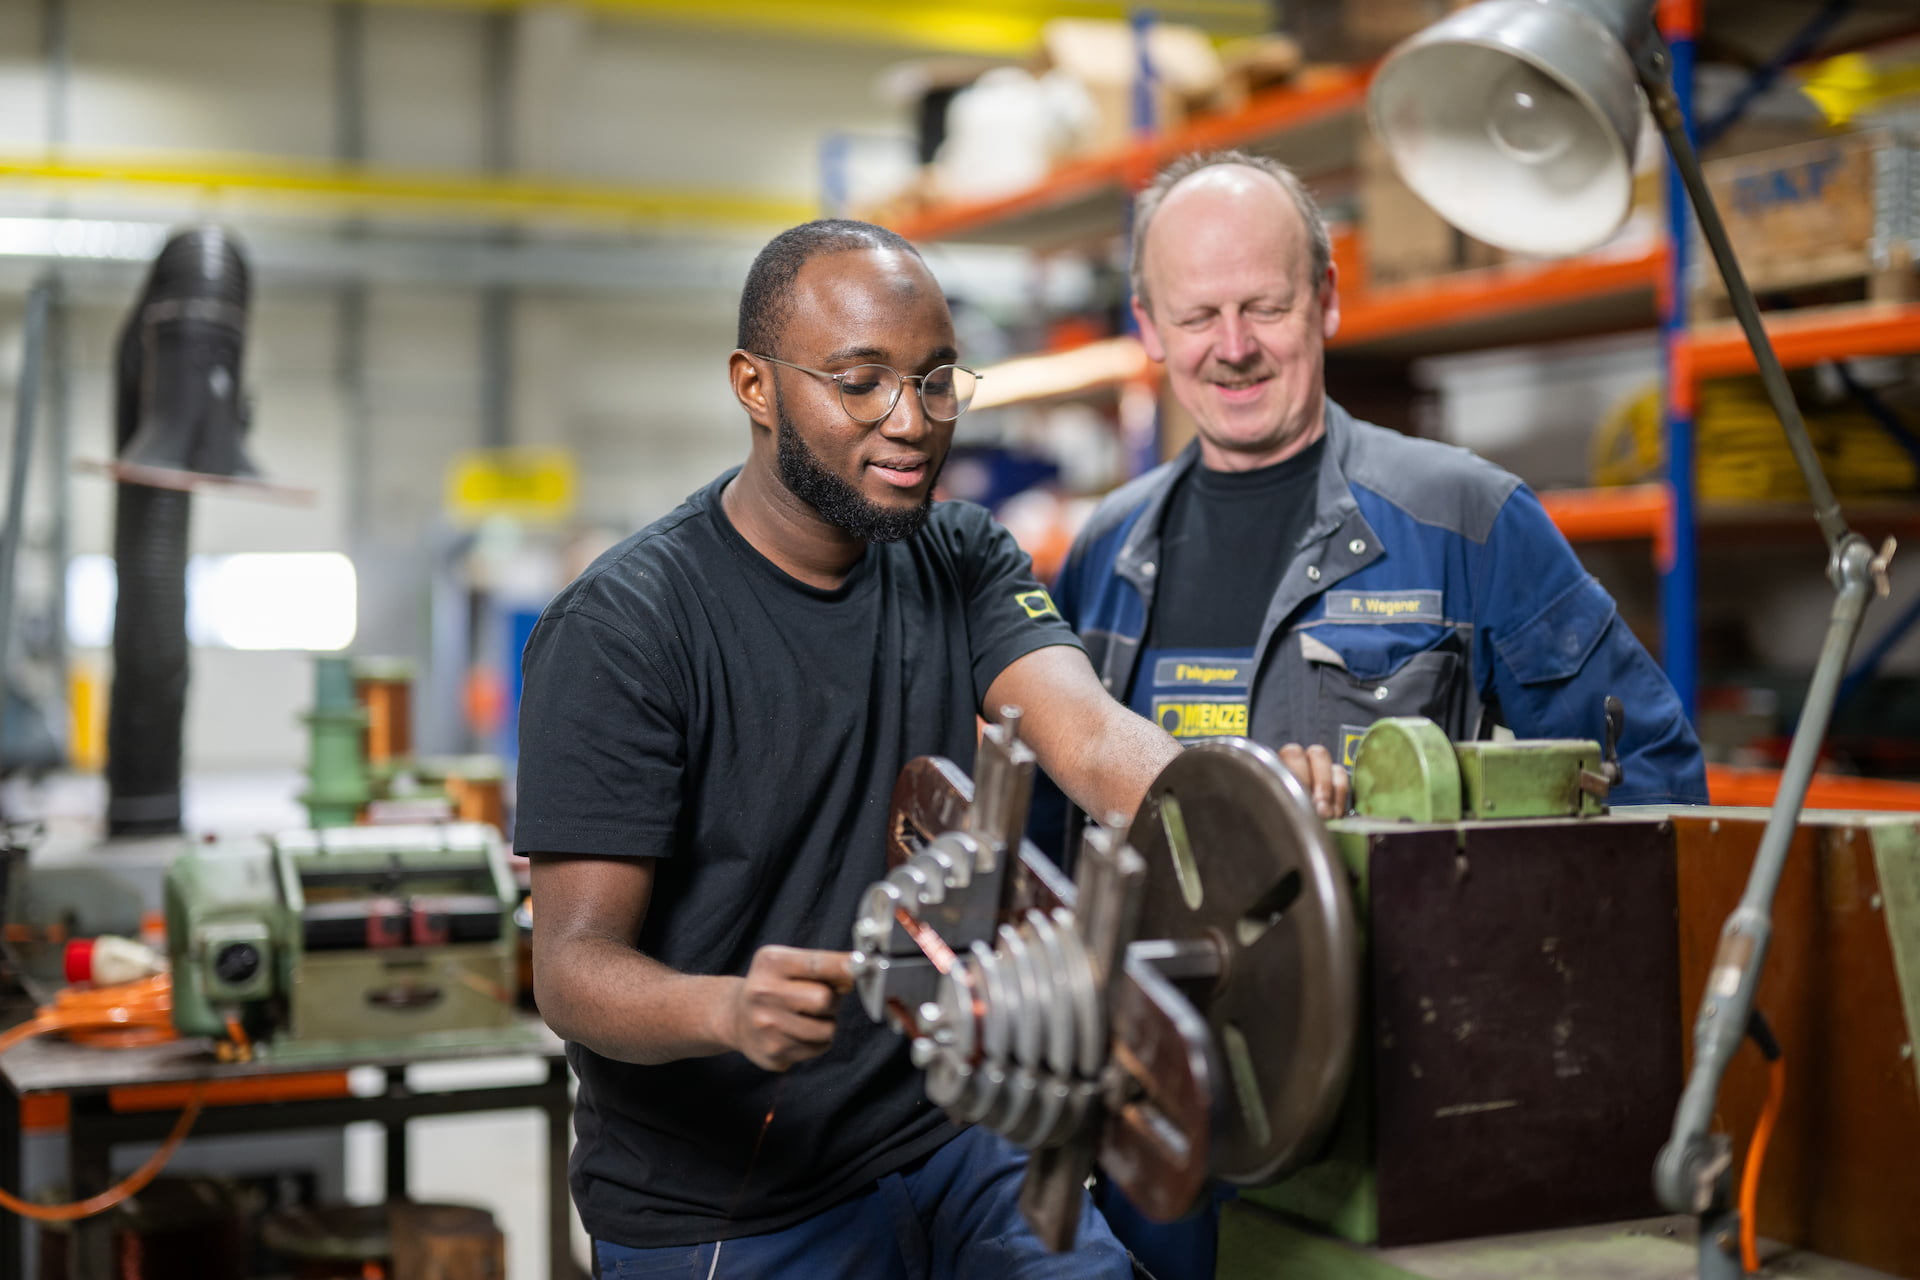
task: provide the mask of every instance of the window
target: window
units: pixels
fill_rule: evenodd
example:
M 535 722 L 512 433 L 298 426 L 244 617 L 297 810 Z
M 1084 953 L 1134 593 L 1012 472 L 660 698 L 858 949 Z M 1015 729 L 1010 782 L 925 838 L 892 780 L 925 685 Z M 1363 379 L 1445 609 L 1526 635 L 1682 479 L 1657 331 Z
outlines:
M 340 651 L 352 642 L 357 628 L 355 571 L 351 560 L 341 553 L 251 553 L 191 556 L 187 573 L 187 632 L 195 646 L 253 650 Z M 105 647 L 111 644 L 117 588 L 115 565 L 108 555 L 81 555 L 69 562 L 67 624 L 70 643 L 83 647 Z

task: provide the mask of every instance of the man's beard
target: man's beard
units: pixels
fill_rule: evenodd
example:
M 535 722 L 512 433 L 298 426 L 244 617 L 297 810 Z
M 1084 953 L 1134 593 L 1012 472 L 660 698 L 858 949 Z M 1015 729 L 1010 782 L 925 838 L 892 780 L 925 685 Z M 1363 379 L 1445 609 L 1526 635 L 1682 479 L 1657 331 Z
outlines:
M 785 486 L 830 524 L 853 537 L 869 542 L 895 542 L 912 536 L 925 526 L 933 503 L 931 483 L 926 498 L 915 507 L 903 510 L 875 504 L 847 481 L 829 471 L 800 436 L 781 406 L 777 411 L 778 430 L 776 434 L 778 475 Z M 933 468 L 932 478 L 937 480 L 939 468 Z

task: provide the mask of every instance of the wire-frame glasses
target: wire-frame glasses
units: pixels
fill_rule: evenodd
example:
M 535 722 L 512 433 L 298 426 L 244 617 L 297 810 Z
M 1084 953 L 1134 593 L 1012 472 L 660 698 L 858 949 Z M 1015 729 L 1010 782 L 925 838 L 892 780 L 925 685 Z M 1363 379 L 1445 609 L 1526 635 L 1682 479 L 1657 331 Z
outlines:
M 837 373 L 804 366 L 769 356 L 751 353 L 764 360 L 836 382 L 844 410 L 857 421 L 871 424 L 884 420 L 896 407 L 905 382 L 915 382 L 923 411 L 929 419 L 948 423 L 958 418 L 971 403 L 981 376 L 958 364 L 941 365 L 921 375 L 904 375 L 887 365 L 870 363 L 857 365 Z

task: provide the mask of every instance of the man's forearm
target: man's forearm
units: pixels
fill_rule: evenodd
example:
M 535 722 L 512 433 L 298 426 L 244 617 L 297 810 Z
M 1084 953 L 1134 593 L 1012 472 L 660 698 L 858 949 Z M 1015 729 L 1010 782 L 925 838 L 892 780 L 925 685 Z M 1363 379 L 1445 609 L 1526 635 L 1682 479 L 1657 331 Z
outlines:
M 1074 803 L 1096 819 L 1131 820 L 1152 781 L 1180 751 L 1180 745 L 1160 728 L 1113 699 L 1096 676 L 1082 649 L 1056 644 L 1036 650 L 1012 662 L 992 683 L 983 702 L 988 714 L 999 721 L 1003 707 L 1022 708 L 1022 736 L 1038 755 L 1041 766 Z
M 580 937 L 556 946 L 557 955 L 536 957 L 536 992 L 541 1014 L 557 1034 L 612 1060 L 649 1065 L 718 1054 L 736 1048 L 726 1037 L 725 1012 L 730 1008 L 742 978 L 683 974 L 615 939 Z
M 1115 816 L 1129 823 L 1152 782 L 1181 749 L 1177 741 L 1157 726 L 1115 702 L 1086 736 L 1075 767 L 1067 778 L 1055 777 L 1075 804 L 1096 820 L 1106 821 Z

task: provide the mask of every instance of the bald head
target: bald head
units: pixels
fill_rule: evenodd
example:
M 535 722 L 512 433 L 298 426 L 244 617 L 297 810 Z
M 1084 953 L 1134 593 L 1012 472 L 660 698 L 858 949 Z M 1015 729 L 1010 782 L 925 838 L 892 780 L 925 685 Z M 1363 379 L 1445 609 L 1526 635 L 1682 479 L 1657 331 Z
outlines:
M 1193 419 L 1203 463 L 1213 471 L 1248 470 L 1282 460 L 1312 443 L 1323 430 L 1323 347 L 1339 323 L 1337 291 L 1323 224 L 1295 178 L 1270 162 L 1249 156 L 1193 159 L 1164 173 L 1142 202 L 1142 222 L 1136 234 L 1134 313 L 1146 355 L 1164 365 L 1168 389 Z
M 1169 204 L 1204 203 L 1219 211 L 1236 207 L 1297 223 L 1306 251 L 1307 280 L 1323 278 L 1331 261 L 1331 244 L 1323 216 L 1309 191 L 1292 170 L 1269 157 L 1234 150 L 1185 155 L 1162 169 L 1135 200 L 1130 284 L 1137 299 L 1151 309 L 1146 259 L 1162 209 Z

